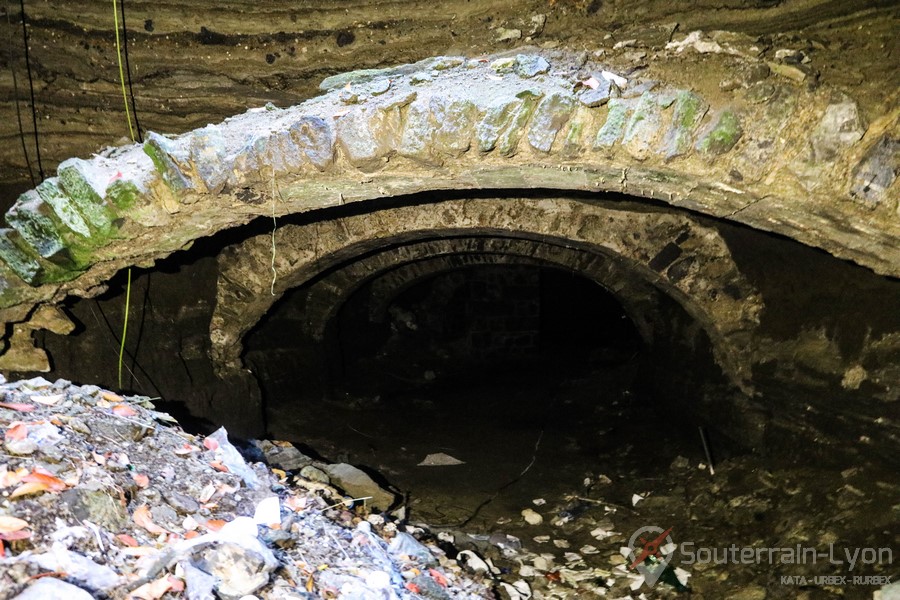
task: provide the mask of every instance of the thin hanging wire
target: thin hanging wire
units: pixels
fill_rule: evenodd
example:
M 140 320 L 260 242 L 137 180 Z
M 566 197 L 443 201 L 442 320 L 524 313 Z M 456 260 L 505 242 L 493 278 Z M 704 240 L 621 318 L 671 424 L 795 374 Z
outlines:
M 143 142 L 142 129 L 139 123 L 135 97 L 133 87 L 129 57 L 127 27 L 125 13 L 125 0 L 121 0 L 119 4 L 123 36 L 122 37 L 122 53 L 124 57 L 124 66 L 125 74 L 127 78 L 129 94 L 131 103 L 131 117 L 133 118 L 138 142 Z
M 15 60 L 12 46 L 13 42 L 12 36 L 7 37 L 7 50 L 14 91 L 14 98 L 19 134 L 19 138 L 31 182 L 33 188 L 37 185 L 25 139 L 25 135 L 20 106 L 20 99 L 15 66 Z M 10 7 L 7 7 L 6 14 L 7 23 L 10 31 L 13 29 Z
M 24 45 L 24 53 L 29 84 L 33 125 L 33 129 L 36 157 L 40 179 L 43 181 L 45 177 L 42 165 L 42 161 L 40 151 L 38 127 L 37 126 L 37 115 L 32 72 L 30 60 L 27 27 L 27 19 L 25 9 L 24 0 L 20 0 L 21 16 Z

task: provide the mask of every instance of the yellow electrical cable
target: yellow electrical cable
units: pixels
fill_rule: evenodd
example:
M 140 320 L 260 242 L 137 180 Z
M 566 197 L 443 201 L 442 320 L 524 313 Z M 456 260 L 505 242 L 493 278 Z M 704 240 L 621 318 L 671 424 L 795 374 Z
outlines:
M 131 270 L 130 266 L 127 270 L 127 281 L 125 307 L 125 315 L 121 337 L 118 364 L 118 386 L 120 390 L 123 388 L 122 376 L 123 360 L 126 336 L 127 334 L 128 318 L 130 301 L 131 283 Z
M 114 17 L 115 33 L 116 48 L 120 80 L 129 132 L 132 142 L 135 141 L 134 131 L 132 126 L 127 94 L 126 91 L 119 30 L 117 4 L 117 0 L 112 0 Z
M 119 74 L 128 127 L 131 140 L 135 142 L 135 137 L 130 114 L 126 90 L 119 29 L 117 4 L 117 0 L 112 0 L 114 17 L 115 37 Z M 120 390 L 123 388 L 123 381 L 122 376 L 125 345 L 129 315 L 129 311 L 131 287 L 131 268 L 127 268 L 127 281 L 124 319 L 120 344 L 118 359 L 118 386 Z

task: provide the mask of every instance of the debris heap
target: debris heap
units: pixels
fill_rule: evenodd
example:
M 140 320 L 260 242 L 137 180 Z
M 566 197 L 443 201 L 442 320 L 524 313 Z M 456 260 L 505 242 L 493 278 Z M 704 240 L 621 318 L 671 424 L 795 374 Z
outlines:
M 144 397 L 124 397 L 99 388 L 37 378 L 13 383 L 0 382 L 0 433 L 3 444 L 0 466 L 0 599 L 66 598 L 72 600 L 95 598 L 150 600 L 161 598 L 288 599 L 470 599 L 495 597 L 485 583 L 466 573 L 434 544 L 415 537 L 423 530 L 396 524 L 389 516 L 372 511 L 385 508 L 385 497 L 348 498 L 324 479 L 315 482 L 315 466 L 306 469 L 311 478 L 290 475 L 285 470 L 245 461 L 222 429 L 205 438 L 187 433 Z M 270 444 L 260 450 L 278 455 L 278 448 Z

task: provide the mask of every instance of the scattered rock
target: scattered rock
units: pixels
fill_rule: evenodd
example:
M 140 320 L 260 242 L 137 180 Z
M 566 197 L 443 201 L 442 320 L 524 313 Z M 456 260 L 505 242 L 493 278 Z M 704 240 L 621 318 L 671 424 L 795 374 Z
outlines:
M 317 467 L 311 465 L 307 465 L 300 470 L 300 476 L 310 481 L 329 485 L 330 481 L 328 474 Z
M 293 445 L 287 442 L 273 442 L 265 440 L 255 442 L 256 446 L 262 451 L 268 464 L 287 471 L 298 471 L 308 465 L 312 464 L 313 459 L 305 455 Z
M 535 55 L 523 55 L 519 54 L 516 58 L 515 70 L 518 75 L 523 78 L 532 78 L 539 74 L 543 74 L 548 72 L 550 68 L 549 62 L 541 56 Z
M 826 108 L 825 113 L 812 135 L 811 142 L 813 152 L 812 161 L 817 162 L 832 161 L 841 150 L 861 139 L 866 130 L 855 101 L 847 100 L 831 104 Z
M 519 29 L 510 29 L 499 27 L 495 31 L 495 41 L 500 42 L 517 40 L 522 38 L 522 31 Z
M 162 494 L 167 503 L 177 512 L 183 515 L 196 514 L 200 509 L 200 504 L 193 498 L 176 490 L 166 489 Z
M 465 464 L 465 462 L 455 458 L 445 453 L 437 453 L 433 454 L 429 454 L 416 466 L 452 466 Z
M 806 71 L 794 65 L 784 64 L 770 61 L 766 63 L 772 72 L 778 75 L 792 80 L 801 84 L 806 79 L 807 75 Z
M 344 463 L 325 465 L 324 469 L 332 483 L 354 498 L 367 498 L 366 503 L 377 510 L 384 511 L 388 510 L 395 500 L 395 495 L 383 489 L 367 474 L 354 466 Z
M 523 518 L 528 524 L 533 525 L 540 525 L 543 521 L 543 517 L 538 513 L 532 509 L 525 509 L 521 511 L 521 513 Z
M 256 548 L 228 542 L 217 544 L 204 550 L 196 560 L 195 565 L 218 580 L 215 589 L 220 596 L 229 600 L 237 600 L 260 589 L 268 582 L 270 573 L 278 564 L 273 554 L 260 542 L 253 537 Z
M 43 600 L 54 599 L 79 600 L 92 600 L 93 596 L 83 589 L 71 584 L 52 577 L 48 577 L 37 580 L 26 588 L 23 592 L 14 597 L 13 600 Z
M 36 449 L 32 454 L 0 456 L 0 490 L 6 498 L 0 514 L 0 599 L 101 598 L 112 600 L 171 597 L 241 599 L 258 598 L 307 599 L 327 596 L 363 600 L 375 597 L 408 597 L 404 583 L 414 579 L 423 597 L 474 600 L 488 596 L 487 587 L 464 574 L 455 562 L 437 556 L 386 516 L 367 514 L 361 503 L 351 513 L 352 503 L 342 503 L 332 487 L 294 477 L 297 487 L 291 487 L 283 473 L 267 471 L 260 463 L 248 464 L 222 430 L 201 440 L 173 426 L 154 422 L 155 414 L 146 398 L 125 398 L 94 388 L 34 381 L 38 385 L 6 384 L 1 388 L 0 431 L 5 437 L 27 439 L 30 432 L 20 415 L 27 413 L 27 423 L 59 423 L 48 428 L 34 427 Z M 333 474 L 349 492 L 376 496 L 370 504 L 386 509 L 394 499 L 354 466 L 332 465 Z M 90 437 L 69 426 L 78 419 L 91 423 L 91 430 L 111 431 L 127 418 L 141 429 L 137 441 Z M 258 447 L 278 450 L 291 466 L 303 465 L 307 458 L 289 446 L 258 442 Z M 67 460 L 49 463 L 41 446 L 51 442 Z M 328 476 L 307 463 L 303 469 L 328 481 Z M 34 487 L 34 494 L 9 494 L 23 485 Z M 338 581 L 341 595 L 335 596 L 328 583 Z M 398 553 L 389 553 L 384 534 Z

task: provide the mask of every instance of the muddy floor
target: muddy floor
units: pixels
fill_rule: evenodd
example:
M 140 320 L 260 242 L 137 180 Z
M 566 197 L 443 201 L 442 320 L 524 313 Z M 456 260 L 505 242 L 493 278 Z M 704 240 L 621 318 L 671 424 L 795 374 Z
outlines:
M 392 487 L 406 495 L 410 521 L 426 521 L 459 549 L 472 548 L 491 558 L 503 577 L 528 580 L 536 598 L 628 597 L 665 598 L 870 598 L 883 585 L 898 578 L 894 556 L 900 549 L 900 487 L 897 474 L 866 463 L 823 468 L 801 454 L 761 458 L 706 432 L 715 470 L 712 474 L 697 424 L 654 408 L 652 401 L 630 394 L 620 367 L 577 378 L 534 372 L 505 373 L 492 379 L 415 389 L 385 397 L 349 397 L 333 403 L 281 409 L 269 417 L 273 436 L 303 445 L 331 460 L 349 462 L 381 474 Z M 658 559 L 659 579 L 654 586 L 631 566 L 648 541 L 668 531 Z M 463 464 L 428 466 L 418 465 L 432 454 L 448 455 Z

